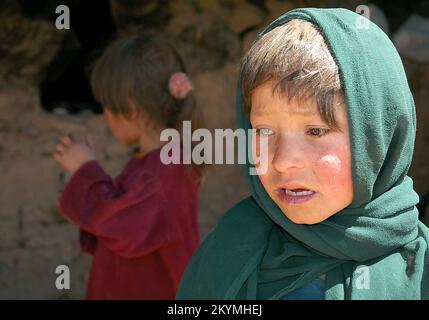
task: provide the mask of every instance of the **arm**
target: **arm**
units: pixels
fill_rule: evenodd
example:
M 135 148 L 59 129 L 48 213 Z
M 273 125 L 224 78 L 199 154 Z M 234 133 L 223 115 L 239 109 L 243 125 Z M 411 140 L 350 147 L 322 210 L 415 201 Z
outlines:
M 159 182 L 149 173 L 143 173 L 134 178 L 134 184 L 128 187 L 126 192 L 119 188 L 95 160 L 95 155 L 91 141 L 78 141 L 64 136 L 57 147 L 54 157 L 72 176 L 60 198 L 60 211 L 80 227 L 82 231 L 80 237 L 82 249 L 87 252 L 93 253 L 96 240 L 117 254 L 124 257 L 135 257 L 147 254 L 174 238 L 172 234 L 174 224 L 169 225 L 164 208 L 164 199 L 161 194 Z M 94 237 L 86 237 L 88 233 Z
M 91 255 L 94 255 L 95 253 L 98 240 L 96 236 L 83 230 L 84 229 L 79 229 L 79 243 L 82 251 Z
M 85 231 L 96 236 L 101 243 L 120 256 L 129 258 L 141 256 L 150 253 L 166 243 L 174 239 L 170 225 L 166 218 L 163 208 L 164 199 L 160 195 L 160 183 L 150 174 L 144 173 L 138 178 L 135 184 L 125 193 L 118 189 L 111 178 L 107 175 L 96 161 L 91 161 L 84 164 L 72 177 L 65 189 L 60 199 L 60 211 Z

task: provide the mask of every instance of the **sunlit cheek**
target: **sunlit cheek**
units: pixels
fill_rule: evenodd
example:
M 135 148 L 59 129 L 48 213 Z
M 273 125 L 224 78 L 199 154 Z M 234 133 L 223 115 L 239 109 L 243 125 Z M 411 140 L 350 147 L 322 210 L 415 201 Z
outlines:
M 335 187 L 341 173 L 342 167 L 342 162 L 340 158 L 336 155 L 324 155 L 318 160 L 317 165 L 320 181 L 324 186 Z
M 338 175 L 340 173 L 341 169 L 342 162 L 338 156 L 334 155 L 324 155 L 319 161 L 322 166 L 326 168 L 325 169 L 330 171 L 334 176 Z
M 335 194 L 336 199 L 340 201 L 351 201 L 352 195 L 352 180 L 350 162 L 350 157 L 344 154 L 328 154 L 321 157 L 318 161 L 318 169 L 317 167 L 319 181 L 325 192 Z

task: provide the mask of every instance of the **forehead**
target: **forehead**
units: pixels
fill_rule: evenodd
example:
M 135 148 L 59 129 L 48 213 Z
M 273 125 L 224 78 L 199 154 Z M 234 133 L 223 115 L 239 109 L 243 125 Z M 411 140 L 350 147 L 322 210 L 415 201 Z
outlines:
M 268 82 L 259 86 L 253 90 L 251 98 L 251 111 L 250 109 L 251 116 L 256 117 L 265 116 L 272 113 L 273 108 L 279 108 L 297 115 L 306 116 L 311 116 L 318 115 L 318 110 L 315 98 L 304 99 L 299 97 L 289 98 L 286 92 L 282 92 L 274 86 L 271 82 Z

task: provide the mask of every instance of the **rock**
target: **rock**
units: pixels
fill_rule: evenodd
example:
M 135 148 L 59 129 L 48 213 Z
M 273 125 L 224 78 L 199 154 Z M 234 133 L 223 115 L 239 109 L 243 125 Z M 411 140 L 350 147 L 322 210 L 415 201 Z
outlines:
M 227 63 L 222 69 L 206 71 L 198 74 L 194 77 L 198 107 L 202 109 L 207 128 L 211 130 L 213 138 L 214 136 L 214 130 L 228 128 L 235 130 L 236 126 L 235 107 L 235 97 L 238 73 L 238 64 Z M 206 237 L 210 231 L 214 228 L 222 215 L 233 205 L 248 195 L 245 178 L 239 165 L 235 165 L 220 164 L 209 166 L 206 170 L 200 193 L 200 232 L 202 239 Z M 225 185 L 225 181 L 230 181 L 226 184 Z
M 236 7 L 247 3 L 247 0 L 223 0 L 222 3 L 224 6 L 231 7 Z
M 414 13 L 400 28 L 393 37 L 393 41 L 398 51 L 403 55 L 415 60 L 419 62 L 429 62 L 429 19 L 420 16 Z
M 24 135 L 28 137 L 33 138 L 37 137 L 39 133 L 39 130 L 35 127 L 31 125 L 27 125 L 20 128 L 19 127 L 19 132 Z
M 182 33 L 184 29 L 191 26 L 195 23 L 196 13 L 194 8 L 189 2 L 181 1 L 171 1 L 169 4 L 169 11 L 172 18 L 169 22 L 166 28 L 166 33 L 171 35 L 176 36 Z
M 211 11 L 218 11 L 222 9 L 222 7 L 219 3 L 219 0 L 199 0 L 198 2 L 197 0 L 195 4 L 199 10 L 204 11 L 204 10 Z
M 11 131 L 12 130 L 12 126 L 5 120 L 0 119 L 0 133 L 7 133 Z
M 52 114 L 60 116 L 68 115 L 69 113 L 67 108 L 63 107 L 56 107 L 56 108 L 52 110 Z
M 54 154 L 56 145 L 60 142 L 59 141 L 60 135 L 56 136 L 52 136 L 49 138 L 43 141 L 43 143 L 41 147 L 41 156 L 47 158 L 47 157 L 52 158 Z
M 259 34 L 259 33 L 263 31 L 263 28 L 255 30 L 254 30 L 247 33 L 245 35 L 242 42 L 242 56 L 244 56 L 248 51 L 249 50 Z
M 194 77 L 195 91 L 198 105 L 202 110 L 204 118 L 208 128 L 212 129 L 219 128 L 235 127 L 235 91 L 237 83 L 238 70 L 238 66 L 229 64 L 220 70 L 207 71 L 199 74 Z
M 222 67 L 226 62 L 236 61 L 240 58 L 241 46 L 240 40 L 236 35 L 231 32 L 226 24 L 219 15 L 212 13 L 205 12 L 196 16 L 194 23 L 185 28 L 176 38 L 170 38 L 173 43 L 183 57 L 191 74 L 204 70 Z
M 408 79 L 413 95 L 416 107 L 417 130 L 416 135 L 415 147 L 412 165 L 409 174 L 413 179 L 415 188 L 421 196 L 429 191 L 429 186 L 428 182 L 429 174 L 428 156 L 427 152 L 429 143 L 429 131 L 426 126 L 429 122 L 429 107 L 428 103 L 429 99 L 429 89 L 427 85 L 429 78 L 429 63 L 421 63 L 409 58 L 403 57 L 404 64 L 406 69 Z
M 87 117 L 94 116 L 95 114 L 93 110 L 89 109 L 85 109 L 81 111 L 78 114 L 78 116 L 83 117 Z
M 117 27 L 123 32 L 127 33 L 127 30 L 140 30 L 144 32 L 149 28 L 151 29 L 165 26 L 169 19 L 169 13 L 166 9 L 166 1 L 154 0 L 140 1 L 118 0 L 110 0 L 111 6 L 111 13 Z
M 251 4 L 243 3 L 233 9 L 229 18 L 228 21 L 229 28 L 236 34 L 240 34 L 244 31 L 259 25 L 264 21 L 265 15 L 259 8 Z
M 377 6 L 373 4 L 369 4 L 368 7 L 370 11 L 370 20 L 376 24 L 388 35 L 390 34 L 389 26 L 388 21 L 384 12 Z
M 266 0 L 265 5 L 269 13 L 269 15 L 266 20 L 267 24 L 269 24 L 270 23 L 281 15 L 295 8 L 296 6 L 295 4 L 290 1 L 267 0 Z
M 55 28 L 53 23 L 42 20 L 29 20 L 17 13 L 8 15 L 4 14 L 0 14 L 0 46 L 0 51 L 7 53 L 0 61 L 0 85 L 6 81 L 28 81 L 37 84 L 41 79 L 42 74 L 46 67 L 53 59 L 60 48 L 62 35 L 60 31 Z

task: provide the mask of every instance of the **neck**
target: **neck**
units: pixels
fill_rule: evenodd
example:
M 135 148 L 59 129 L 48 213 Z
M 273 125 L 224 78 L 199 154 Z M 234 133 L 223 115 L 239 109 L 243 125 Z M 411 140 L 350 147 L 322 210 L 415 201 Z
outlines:
M 160 130 L 158 133 L 158 130 L 152 130 L 154 131 L 149 133 L 147 132 L 145 133 L 140 135 L 138 143 L 139 147 L 139 153 L 135 156 L 138 158 L 142 157 L 152 151 L 160 148 L 168 142 L 166 141 L 160 141 Z

